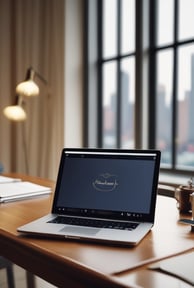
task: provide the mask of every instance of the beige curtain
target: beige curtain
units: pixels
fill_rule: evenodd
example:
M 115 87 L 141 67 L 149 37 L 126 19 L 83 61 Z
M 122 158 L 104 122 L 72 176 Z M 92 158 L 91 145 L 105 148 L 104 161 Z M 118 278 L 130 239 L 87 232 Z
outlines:
M 61 150 L 63 146 L 64 132 L 64 0 L 0 0 L 0 35 L 1 39 L 0 50 L 0 140 L 0 161 L 4 167 L 4 171 L 18 172 L 52 179 L 56 179 Z M 36 76 L 35 81 L 38 85 L 40 89 L 40 95 L 25 100 L 25 109 L 27 113 L 27 120 L 23 122 L 14 123 L 4 117 L 2 111 L 5 106 L 14 105 L 15 93 L 15 88 L 17 84 L 25 79 L 27 68 L 32 67 L 47 80 L 48 84 L 46 85 Z

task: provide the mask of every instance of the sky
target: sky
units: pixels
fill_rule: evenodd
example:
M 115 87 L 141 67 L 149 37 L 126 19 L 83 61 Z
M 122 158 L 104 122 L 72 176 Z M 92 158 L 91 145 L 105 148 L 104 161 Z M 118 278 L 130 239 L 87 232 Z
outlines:
M 158 43 L 161 45 L 171 43 L 173 35 L 173 21 L 174 17 L 173 12 L 174 6 L 174 0 L 158 0 L 159 5 L 158 30 Z M 183 100 L 186 92 L 191 89 L 191 54 L 194 53 L 194 45 L 189 44 L 187 47 L 179 49 L 178 56 L 179 54 L 178 93 L 178 99 Z M 178 36 L 180 40 L 186 40 L 193 36 L 194 36 L 194 0 L 179 0 L 179 34 Z M 124 52 L 127 48 L 131 52 L 134 47 L 134 27 L 135 19 L 134 6 L 135 0 L 123 0 L 123 7 L 124 7 L 122 15 L 122 24 L 124 28 L 122 46 Z M 106 0 L 105 3 L 107 11 L 107 17 L 105 17 L 105 27 L 106 27 L 104 35 L 105 43 L 104 51 L 105 55 L 115 55 L 117 38 L 115 33 L 111 33 L 114 29 L 111 28 L 116 26 L 116 0 Z M 158 59 L 160 69 L 158 75 L 158 84 L 166 87 L 166 102 L 170 104 L 170 100 L 172 93 L 172 79 L 173 55 L 171 50 L 161 53 Z M 105 94 L 104 105 L 108 105 L 110 102 L 110 96 L 115 92 L 116 88 L 115 83 L 116 83 L 115 66 L 111 64 L 107 66 L 105 76 L 108 83 L 104 88 L 104 96 Z M 130 75 L 130 85 L 129 89 L 130 101 L 134 101 L 135 95 L 134 83 L 135 79 L 134 61 L 130 61 L 122 64 L 123 70 Z

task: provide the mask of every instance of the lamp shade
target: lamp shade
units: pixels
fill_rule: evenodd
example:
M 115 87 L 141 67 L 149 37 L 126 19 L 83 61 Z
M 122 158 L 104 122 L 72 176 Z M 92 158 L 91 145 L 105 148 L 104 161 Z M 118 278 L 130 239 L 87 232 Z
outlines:
M 16 100 L 15 105 L 9 106 L 5 108 L 4 108 L 3 112 L 6 117 L 11 120 L 16 121 L 23 121 L 27 118 L 27 114 L 23 108 L 24 101 L 23 100 L 24 97 L 36 96 L 39 95 L 39 88 L 37 84 L 34 81 L 35 76 L 37 76 L 47 85 L 47 81 L 38 73 L 31 67 L 27 69 L 27 71 L 25 81 L 24 81 L 20 83 L 16 86 Z
M 17 85 L 16 89 L 16 93 L 21 95 L 24 96 L 30 97 L 31 96 L 35 96 L 39 95 L 39 88 L 35 82 L 31 79 L 28 80 L 23 82 L 21 82 L 21 83 Z
M 26 117 L 26 113 L 22 107 L 18 105 L 11 105 L 13 106 L 8 106 L 5 108 L 4 108 L 3 112 L 6 117 L 11 120 L 16 121 L 22 121 L 26 120 L 27 116 Z

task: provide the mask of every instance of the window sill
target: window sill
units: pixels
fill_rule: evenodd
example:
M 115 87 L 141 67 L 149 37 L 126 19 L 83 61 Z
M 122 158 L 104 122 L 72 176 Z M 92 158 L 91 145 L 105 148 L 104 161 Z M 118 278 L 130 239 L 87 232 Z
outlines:
M 169 174 L 162 172 L 160 172 L 159 177 L 159 183 L 164 185 L 168 185 L 171 186 L 176 187 L 180 185 L 187 185 L 190 178 L 189 176 L 173 174 Z
M 190 178 L 184 175 L 170 174 L 170 175 L 166 173 L 162 172 L 159 175 L 158 193 L 158 194 L 171 197 L 174 197 L 174 194 L 175 188 L 181 185 L 187 185 L 189 179 Z

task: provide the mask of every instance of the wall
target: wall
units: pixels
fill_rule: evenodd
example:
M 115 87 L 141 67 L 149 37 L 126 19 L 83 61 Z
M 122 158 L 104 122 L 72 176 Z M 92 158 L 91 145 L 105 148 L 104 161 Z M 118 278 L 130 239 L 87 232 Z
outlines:
M 23 33 L 19 35 L 25 39 L 18 41 L 14 28 L 8 24 L 13 22 L 15 11 L 22 11 L 22 5 L 32 4 L 33 5 L 37 4 L 42 5 L 45 10 L 48 10 L 49 4 L 45 9 L 45 2 L 39 1 L 23 1 L 2 0 L 0 3 L 0 24 L 0 35 L 3 40 L 0 46 L 0 63 L 1 63 L 0 76 L 0 163 L 3 163 L 5 172 L 17 172 L 26 173 L 24 158 L 23 146 L 18 144 L 17 138 L 21 138 L 19 131 L 21 123 L 12 123 L 4 117 L 2 111 L 5 106 L 13 104 L 15 96 L 15 87 L 17 83 L 24 79 L 26 68 L 29 66 L 28 61 L 33 67 L 34 51 L 42 47 L 43 52 L 36 60 L 39 73 L 43 75 L 48 81 L 51 87 L 46 105 L 38 105 L 38 109 L 33 108 L 32 100 L 28 106 L 33 110 L 27 122 L 31 121 L 32 127 L 28 131 L 28 149 L 29 151 L 28 156 L 30 165 L 29 174 L 36 176 L 47 177 L 51 179 L 56 179 L 60 154 L 62 147 L 83 146 L 83 140 L 83 64 L 83 13 L 84 11 L 83 6 L 84 0 L 62 0 L 64 3 L 65 20 L 63 25 L 64 31 L 64 40 L 56 35 L 58 33 L 51 34 L 54 24 L 53 19 L 49 18 L 46 26 L 48 31 L 48 36 L 41 37 L 44 45 L 30 35 L 32 39 L 28 42 Z M 36 113 L 43 114 L 41 107 L 51 120 L 47 121 L 48 129 L 42 129 L 44 121 L 39 121 Z M 15 44 L 23 46 L 25 51 L 22 61 L 19 62 L 18 53 L 22 49 L 15 49 L 15 46 L 10 43 L 11 36 L 14 37 Z M 18 21 L 18 29 L 27 29 L 26 25 L 21 22 L 24 17 L 17 17 Z M 39 26 L 38 31 L 42 31 L 44 27 L 35 21 L 33 28 L 35 32 L 34 26 Z M 55 32 L 62 31 L 61 27 L 55 22 L 56 28 Z M 60 2 L 53 0 L 49 3 L 55 6 Z M 64 53 L 62 56 L 55 51 L 63 49 Z M 64 74 L 60 72 L 62 67 L 61 62 L 64 64 Z M 46 132 L 48 135 L 47 140 L 42 140 Z M 34 101 L 43 101 L 43 97 L 39 97 Z M 39 122 L 38 128 L 35 127 L 35 120 Z M 12 9 L 13 3 L 17 9 Z M 34 151 L 36 146 L 38 150 L 38 153 Z M 60 89 L 56 89 L 56 82 Z M 47 106 L 51 107 L 48 111 Z

